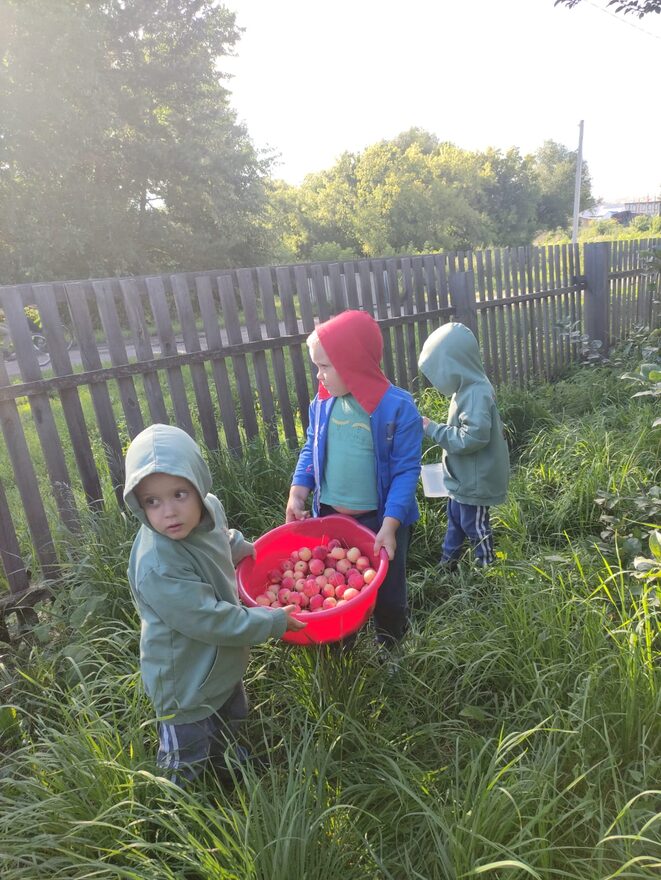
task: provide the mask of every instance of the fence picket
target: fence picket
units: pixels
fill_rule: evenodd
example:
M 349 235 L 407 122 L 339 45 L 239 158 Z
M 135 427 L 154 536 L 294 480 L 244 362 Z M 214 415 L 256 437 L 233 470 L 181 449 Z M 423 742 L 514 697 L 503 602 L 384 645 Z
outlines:
M 242 443 L 236 417 L 231 385 L 226 363 L 223 357 L 218 356 L 224 349 L 213 292 L 211 279 L 207 276 L 202 276 L 195 279 L 196 289 L 208 351 L 213 353 L 212 363 L 212 372 L 217 393 L 221 420 L 227 446 L 231 452 L 237 454 L 241 451 Z
M 197 411 L 201 426 L 204 440 L 207 447 L 214 450 L 218 449 L 219 441 L 212 400 L 205 365 L 201 363 L 191 363 L 189 368 L 195 397 L 197 405 Z M 193 302 L 186 276 L 180 274 L 171 276 L 170 280 L 186 352 L 198 352 L 202 350 L 193 307 Z

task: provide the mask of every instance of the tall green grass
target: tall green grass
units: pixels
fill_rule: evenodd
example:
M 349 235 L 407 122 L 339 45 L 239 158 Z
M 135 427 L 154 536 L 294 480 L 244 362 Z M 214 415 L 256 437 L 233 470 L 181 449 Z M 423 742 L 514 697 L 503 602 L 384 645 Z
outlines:
M 483 573 L 465 561 L 456 575 L 440 575 L 434 566 L 445 524 L 442 502 L 420 498 L 422 513 L 410 553 L 411 629 L 393 668 L 382 666 L 367 627 L 349 653 L 271 643 L 254 649 L 246 681 L 252 707 L 245 734 L 255 749 L 269 752 L 270 766 L 260 776 L 247 769 L 231 792 L 208 780 L 182 792 L 157 773 L 154 719 L 138 675 L 138 622 L 128 596 L 125 567 L 135 525 L 109 502 L 106 512 L 84 523 L 82 540 L 57 536 L 65 568 L 55 601 L 40 611 L 40 623 L 30 637 L 0 650 L 0 876 L 5 880 L 105 878 L 230 878 L 256 880 L 456 880 L 473 877 L 593 880 L 658 877 L 661 863 L 661 718 L 659 599 L 655 582 L 635 580 L 619 543 L 603 541 L 597 491 L 620 497 L 619 523 L 641 519 L 635 499 L 659 482 L 659 432 L 651 430 L 650 408 L 608 387 L 597 389 L 579 374 L 560 387 L 502 393 L 504 420 L 516 410 L 518 445 L 509 500 L 493 512 L 499 556 L 495 566 Z M 255 444 L 244 463 L 221 454 L 210 457 L 215 489 L 226 505 L 230 522 L 252 538 L 281 522 L 295 451 Z M 423 405 L 442 411 L 443 402 L 428 396 Z

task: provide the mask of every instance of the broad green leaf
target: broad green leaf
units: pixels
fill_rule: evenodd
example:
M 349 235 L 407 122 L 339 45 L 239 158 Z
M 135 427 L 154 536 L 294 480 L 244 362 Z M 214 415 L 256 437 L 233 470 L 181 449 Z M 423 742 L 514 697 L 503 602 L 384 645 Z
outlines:
M 649 542 L 649 546 L 652 553 L 655 558 L 661 560 L 661 531 L 655 529 L 650 535 Z
M 459 715 L 466 718 L 481 721 L 488 720 L 491 716 L 478 706 L 466 706 L 460 710 Z

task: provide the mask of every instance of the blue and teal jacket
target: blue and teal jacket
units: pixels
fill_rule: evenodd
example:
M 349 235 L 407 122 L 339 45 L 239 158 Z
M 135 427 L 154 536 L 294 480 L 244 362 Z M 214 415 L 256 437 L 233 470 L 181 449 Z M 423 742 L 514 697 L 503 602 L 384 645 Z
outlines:
M 381 520 L 386 516 L 396 518 L 403 525 L 410 525 L 420 517 L 416 499 L 416 489 L 420 473 L 423 431 L 421 418 L 411 394 L 391 384 L 369 417 L 375 453 L 375 467 L 378 496 L 378 514 Z M 313 491 L 312 512 L 315 517 L 319 515 L 321 481 L 324 471 L 330 414 L 337 397 L 322 399 L 317 394 L 310 406 L 306 443 L 301 451 L 291 484 L 304 486 Z

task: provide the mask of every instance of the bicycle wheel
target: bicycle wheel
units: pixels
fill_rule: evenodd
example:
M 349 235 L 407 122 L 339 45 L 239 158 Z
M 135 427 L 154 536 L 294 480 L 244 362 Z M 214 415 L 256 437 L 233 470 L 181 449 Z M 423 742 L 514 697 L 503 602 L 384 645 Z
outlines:
M 46 338 L 40 334 L 33 334 L 32 339 L 33 345 L 37 353 L 37 357 L 40 367 L 46 367 L 50 362 L 50 354 L 48 351 Z

